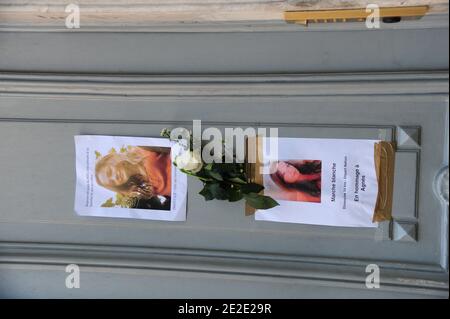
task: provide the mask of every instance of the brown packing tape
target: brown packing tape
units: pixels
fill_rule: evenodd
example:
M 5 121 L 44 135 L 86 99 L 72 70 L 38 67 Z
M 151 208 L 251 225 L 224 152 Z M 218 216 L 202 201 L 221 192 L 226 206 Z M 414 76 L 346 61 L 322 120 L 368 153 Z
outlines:
M 252 176 L 254 169 L 252 166 L 252 165 L 249 160 L 249 143 L 251 143 L 251 139 L 253 139 L 248 137 L 246 138 L 245 149 L 245 165 L 247 180 L 247 182 L 252 182 L 253 180 Z M 245 207 L 245 216 L 248 216 L 252 214 L 251 211 L 252 207 L 250 207 L 246 202 Z
M 391 142 L 380 141 L 374 145 L 374 152 L 375 166 L 378 184 L 378 191 L 376 203 L 373 216 L 373 222 L 379 222 L 392 219 L 393 190 L 395 161 L 395 143 Z M 263 176 L 260 171 L 262 160 L 262 136 L 252 137 L 247 139 L 246 148 L 246 165 L 247 175 L 249 182 L 254 182 L 259 184 L 263 184 Z M 245 205 L 245 215 L 249 216 L 254 214 L 256 210 L 252 207 Z
M 375 165 L 378 183 L 378 193 L 373 218 L 373 222 L 379 222 L 387 220 L 391 220 L 392 216 L 393 192 L 395 160 L 395 144 L 391 142 L 386 142 L 382 141 L 375 144 Z
M 251 137 L 247 138 L 246 149 L 246 164 L 248 181 L 263 185 L 263 176 L 260 171 L 262 160 L 262 145 L 263 139 L 260 135 L 256 137 Z M 248 216 L 255 214 L 256 209 L 246 204 L 245 207 L 245 215 Z

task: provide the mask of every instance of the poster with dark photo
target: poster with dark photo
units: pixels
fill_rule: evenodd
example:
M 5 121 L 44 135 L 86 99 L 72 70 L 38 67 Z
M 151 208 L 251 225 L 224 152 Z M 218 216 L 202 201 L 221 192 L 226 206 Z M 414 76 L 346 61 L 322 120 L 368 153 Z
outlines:
M 264 161 L 262 177 L 264 186 L 264 194 L 277 200 L 279 206 L 265 210 L 256 210 L 255 219 L 265 221 L 295 223 L 329 226 L 358 227 L 377 227 L 377 223 L 372 221 L 378 194 L 378 184 L 375 163 L 375 145 L 379 140 L 296 138 L 278 138 L 264 137 L 262 143 L 266 150 L 270 150 L 272 144 L 277 143 L 277 152 L 264 152 Z
M 270 174 L 270 178 L 273 183 L 267 183 L 265 191 L 265 194 L 275 199 L 316 203 L 321 203 L 321 160 L 290 160 L 282 160 L 273 162 L 269 165 L 273 166 L 270 170 L 275 173 Z

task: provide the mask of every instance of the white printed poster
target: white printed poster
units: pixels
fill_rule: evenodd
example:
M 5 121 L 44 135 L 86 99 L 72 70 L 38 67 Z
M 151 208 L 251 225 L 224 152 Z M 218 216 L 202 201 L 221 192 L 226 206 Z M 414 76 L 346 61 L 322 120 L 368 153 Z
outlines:
M 361 227 L 377 227 L 377 223 L 372 222 L 378 191 L 378 184 L 376 175 L 374 153 L 374 145 L 378 140 L 291 138 L 278 138 L 278 154 L 270 154 L 275 152 L 264 151 L 264 164 L 270 168 L 270 174 L 263 174 L 264 194 L 270 196 L 279 202 L 279 206 L 266 210 L 257 210 L 255 216 L 255 220 L 334 226 Z M 270 150 L 270 138 L 264 138 L 263 143 L 266 150 Z
M 75 136 L 76 156 L 76 181 L 75 210 L 79 215 L 90 216 L 145 219 L 173 221 L 186 221 L 187 177 L 173 165 L 172 156 L 178 152 L 177 145 L 165 138 L 154 138 L 82 135 Z

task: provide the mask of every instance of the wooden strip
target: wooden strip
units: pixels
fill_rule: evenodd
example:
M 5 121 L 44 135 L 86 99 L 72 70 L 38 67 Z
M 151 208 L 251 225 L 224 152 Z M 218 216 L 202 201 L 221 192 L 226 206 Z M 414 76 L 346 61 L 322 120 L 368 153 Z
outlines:
M 369 14 L 364 7 L 359 9 L 328 10 L 285 11 L 284 15 L 284 19 L 289 22 L 306 21 L 310 22 L 320 20 L 335 20 L 340 19 L 345 21 L 349 19 L 365 19 Z M 421 17 L 425 15 L 430 7 L 427 6 L 412 6 L 408 7 L 390 7 L 380 8 L 380 17 Z

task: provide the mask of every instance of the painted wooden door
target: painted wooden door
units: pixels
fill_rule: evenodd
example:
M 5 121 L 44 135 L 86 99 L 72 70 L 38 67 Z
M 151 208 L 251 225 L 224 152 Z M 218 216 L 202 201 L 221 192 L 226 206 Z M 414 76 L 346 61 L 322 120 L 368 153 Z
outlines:
M 135 33 L 0 32 L 0 252 L 0 297 L 177 297 L 181 298 L 242 297 L 448 297 L 448 206 L 435 193 L 436 177 L 448 164 L 448 25 L 430 28 L 367 32 L 363 31 L 309 32 Z M 77 216 L 73 209 L 75 180 L 73 135 L 82 134 L 157 136 L 163 127 L 191 125 L 193 119 L 201 119 L 204 126 L 229 127 L 278 127 L 280 136 L 383 139 L 398 142 L 395 177 L 394 220 L 375 229 L 341 228 L 262 222 L 244 216 L 242 203 L 204 202 L 197 194 L 201 187 L 196 180 L 189 180 L 188 221 L 179 223 L 84 217 Z M 81 268 L 81 288 L 67 290 L 65 267 L 73 262 Z M 366 267 L 370 264 L 380 265 L 381 288 L 366 289 Z M 429 47 L 442 46 L 429 55 Z

